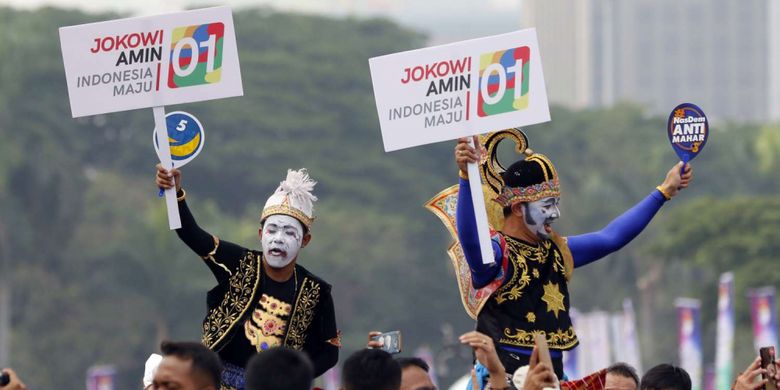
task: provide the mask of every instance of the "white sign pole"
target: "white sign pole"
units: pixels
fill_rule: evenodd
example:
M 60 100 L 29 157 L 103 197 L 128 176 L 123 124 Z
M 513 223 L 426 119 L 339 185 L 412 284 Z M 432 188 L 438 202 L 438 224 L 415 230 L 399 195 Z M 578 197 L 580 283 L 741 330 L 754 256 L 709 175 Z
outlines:
M 168 105 L 224 98 L 243 95 L 243 90 L 232 13 L 230 7 L 222 6 L 162 15 L 121 19 L 59 28 L 59 33 L 72 116 L 79 117 L 135 109 L 152 107 L 162 166 L 172 168 L 164 106 Z M 175 189 L 165 191 L 170 230 L 181 228 Z
M 369 59 L 373 88 L 384 148 L 386 152 L 504 129 L 531 125 L 551 120 L 535 30 L 528 29 L 511 33 L 387 55 Z
M 369 63 L 380 127 L 386 152 L 483 133 L 491 129 L 505 129 L 550 121 L 550 116 L 536 32 L 533 28 L 505 34 L 370 58 Z M 493 263 L 494 259 L 480 177 L 476 164 L 468 164 L 467 168 L 469 176 L 483 264 Z
M 170 146 L 168 137 L 164 106 L 157 106 L 153 108 L 156 137 L 159 143 L 159 155 L 162 166 L 169 169 L 173 166 L 170 151 Z M 181 225 L 175 186 L 165 191 L 165 196 L 168 214 L 169 227 L 171 230 L 180 229 Z
M 490 238 L 489 227 L 486 210 L 484 196 L 482 189 L 481 177 L 476 163 L 468 163 L 467 168 L 474 211 L 483 264 L 490 264 L 495 262 Z M 474 145 L 473 137 L 469 137 L 469 145 L 473 147 L 479 147 Z

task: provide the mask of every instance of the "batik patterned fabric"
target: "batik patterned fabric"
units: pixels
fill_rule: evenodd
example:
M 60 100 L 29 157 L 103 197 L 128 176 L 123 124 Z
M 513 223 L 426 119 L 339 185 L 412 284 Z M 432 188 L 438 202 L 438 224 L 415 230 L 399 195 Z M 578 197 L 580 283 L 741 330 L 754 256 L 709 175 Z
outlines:
M 553 240 L 544 240 L 534 245 L 502 234 L 501 248 L 508 260 L 507 274 L 501 287 L 495 291 L 479 313 L 477 330 L 487 334 L 502 345 L 510 347 L 533 348 L 535 344 L 534 336 L 539 333 L 545 336 L 550 349 L 559 350 L 568 350 L 579 344 L 569 316 L 569 296 L 567 282 L 570 271 L 564 253 Z
M 245 370 L 242 368 L 227 362 L 223 362 L 223 373 L 222 371 L 220 390 L 245 390 Z
M 233 273 L 229 280 L 229 285 L 218 304 L 210 308 L 203 325 L 203 343 L 212 349 L 218 351 L 230 340 L 236 327 L 241 326 L 247 340 L 259 351 L 265 350 L 274 346 L 285 345 L 291 348 L 300 350 L 305 342 L 305 336 L 314 316 L 313 308 L 319 303 L 321 291 L 321 281 L 302 267 L 297 265 L 299 290 L 294 305 L 284 302 L 262 292 L 263 287 L 260 282 L 262 278 L 261 253 L 253 251 L 248 251 L 240 263 L 240 272 Z M 295 329 L 290 328 L 294 322 Z
M 282 301 L 266 294 L 262 294 L 259 303 L 259 307 L 253 311 L 251 319 L 244 322 L 245 335 L 251 344 L 256 348 L 258 352 L 267 350 L 274 347 L 280 346 L 286 333 L 287 322 L 292 310 L 292 306 L 288 303 Z
M 466 312 L 475 321 L 479 312 L 493 292 L 500 287 L 506 268 L 507 261 L 502 261 L 502 269 L 494 281 L 479 289 L 473 287 L 471 272 L 458 238 L 456 228 L 456 211 L 458 192 L 458 186 L 456 185 L 444 190 L 427 202 L 425 207 L 439 217 L 454 239 L 447 252 L 455 270 L 457 282 L 463 306 Z M 499 218 L 502 213 L 500 209 L 492 210 L 487 204 L 491 223 Z M 491 239 L 500 240 L 500 235 L 495 230 L 491 230 Z
M 500 195 L 493 200 L 498 203 L 503 207 L 507 207 L 517 202 L 533 202 L 548 197 L 556 197 L 560 196 L 560 187 L 558 178 L 525 187 L 504 187 Z
M 202 328 L 202 343 L 218 353 L 223 362 L 242 367 L 259 351 L 246 336 L 246 323 L 282 339 L 281 345 L 307 353 L 314 364 L 315 376 L 319 376 L 338 361 L 338 333 L 330 285 L 297 263 L 293 271 L 293 276 L 285 281 L 277 281 L 265 275 L 262 251 L 252 250 L 225 240 L 221 240 L 199 227 L 183 199 L 178 202 L 183 227 L 176 231 L 184 243 L 200 256 L 213 274 L 218 284 L 206 294 L 207 311 Z M 269 314 L 281 321 L 266 322 L 263 313 Z

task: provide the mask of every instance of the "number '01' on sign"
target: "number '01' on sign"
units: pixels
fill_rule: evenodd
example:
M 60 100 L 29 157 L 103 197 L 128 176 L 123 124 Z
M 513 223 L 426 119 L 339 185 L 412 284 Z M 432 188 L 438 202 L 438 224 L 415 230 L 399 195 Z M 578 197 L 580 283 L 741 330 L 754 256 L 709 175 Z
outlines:
M 544 122 L 550 119 L 545 86 L 535 30 L 529 29 L 506 34 L 381 56 L 369 59 L 376 103 L 385 150 L 389 151 L 509 128 Z
M 206 66 L 207 72 L 214 72 L 214 49 L 216 36 L 212 34 L 206 42 L 201 42 L 199 45 L 193 38 L 186 38 L 179 41 L 174 48 L 173 53 L 173 59 L 175 59 L 172 63 L 175 74 L 182 77 L 190 75 L 195 69 L 197 63 L 191 56 L 187 57 L 189 64 L 183 69 L 179 60 L 182 56 L 181 55 L 182 50 L 186 47 L 190 50 L 194 48 L 207 48 L 207 64 Z
M 493 63 L 488 66 L 483 73 L 484 77 L 480 77 L 480 95 L 486 103 L 492 105 L 497 103 L 502 100 L 507 88 L 507 74 L 514 76 L 522 72 L 523 60 L 519 58 L 512 67 L 505 68 L 499 64 Z M 489 88 L 491 84 L 489 84 L 490 77 L 492 77 L 494 73 L 499 77 L 497 82 L 498 88 L 492 96 Z M 514 87 L 514 98 L 516 99 L 520 98 L 520 89 Z
M 214 7 L 170 14 L 114 20 L 59 28 L 59 33 L 72 116 L 77 117 L 151 107 L 157 131 L 162 133 L 167 129 L 164 106 L 169 105 L 217 99 L 243 95 L 240 70 L 231 9 L 227 7 Z M 168 124 L 169 136 L 161 136 L 157 146 L 161 164 L 165 167 L 185 163 L 193 158 L 202 148 L 204 136 L 200 125 L 193 117 Z M 170 189 L 164 191 L 168 212 L 169 228 L 175 229 L 181 226 L 175 192 Z
M 60 28 L 60 40 L 72 113 L 76 117 L 142 108 L 163 106 L 243 95 L 243 91 L 231 11 L 229 7 L 215 7 L 170 14 L 122 19 Z

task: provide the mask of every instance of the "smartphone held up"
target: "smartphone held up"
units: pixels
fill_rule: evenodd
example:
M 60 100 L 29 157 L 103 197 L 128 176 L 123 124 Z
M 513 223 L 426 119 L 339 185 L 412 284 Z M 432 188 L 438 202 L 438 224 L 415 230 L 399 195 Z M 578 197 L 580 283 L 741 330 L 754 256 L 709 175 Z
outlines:
M 400 331 L 391 331 L 370 337 L 372 341 L 381 341 L 382 345 L 380 349 L 391 354 L 396 354 L 401 352 L 402 348 L 402 339 Z
M 764 385 L 763 390 L 778 390 L 775 382 L 774 377 L 777 372 L 777 367 L 775 362 L 776 358 L 774 346 L 760 348 L 759 352 L 761 361 L 761 367 L 765 369 L 766 373 L 762 374 L 762 379 L 768 379 L 766 384 Z

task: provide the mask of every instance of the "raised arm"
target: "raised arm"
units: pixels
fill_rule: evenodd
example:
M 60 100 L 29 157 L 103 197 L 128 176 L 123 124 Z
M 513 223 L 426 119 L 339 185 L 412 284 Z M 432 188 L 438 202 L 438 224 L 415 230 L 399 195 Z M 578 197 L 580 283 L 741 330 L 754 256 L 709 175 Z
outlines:
M 466 138 L 460 138 L 455 149 L 455 157 L 460 170 L 459 191 L 456 212 L 456 226 L 459 240 L 472 274 L 472 281 L 475 288 L 483 287 L 495 279 L 501 269 L 500 262 L 502 255 L 500 245 L 491 239 L 495 261 L 491 264 L 482 264 L 481 253 L 469 182 L 466 175 L 466 163 L 478 161 L 478 153 L 474 148 L 468 145 Z
M 156 184 L 163 189 L 173 188 L 173 179 L 175 179 L 180 217 L 182 226 L 176 232 L 179 238 L 194 252 L 204 260 L 220 283 L 225 282 L 238 267 L 238 262 L 246 249 L 235 244 L 221 240 L 207 232 L 198 225 L 185 200 L 186 194 L 181 186 L 181 172 L 177 169 L 165 170 L 159 163 L 157 167 Z
M 663 204 L 689 185 L 692 179 L 693 172 L 690 165 L 686 165 L 684 174 L 680 175 L 682 161 L 669 170 L 663 183 L 641 201 L 608 224 L 605 228 L 595 232 L 568 237 L 568 245 L 573 257 L 575 267 L 583 266 L 617 251 L 638 236 L 649 223 Z

